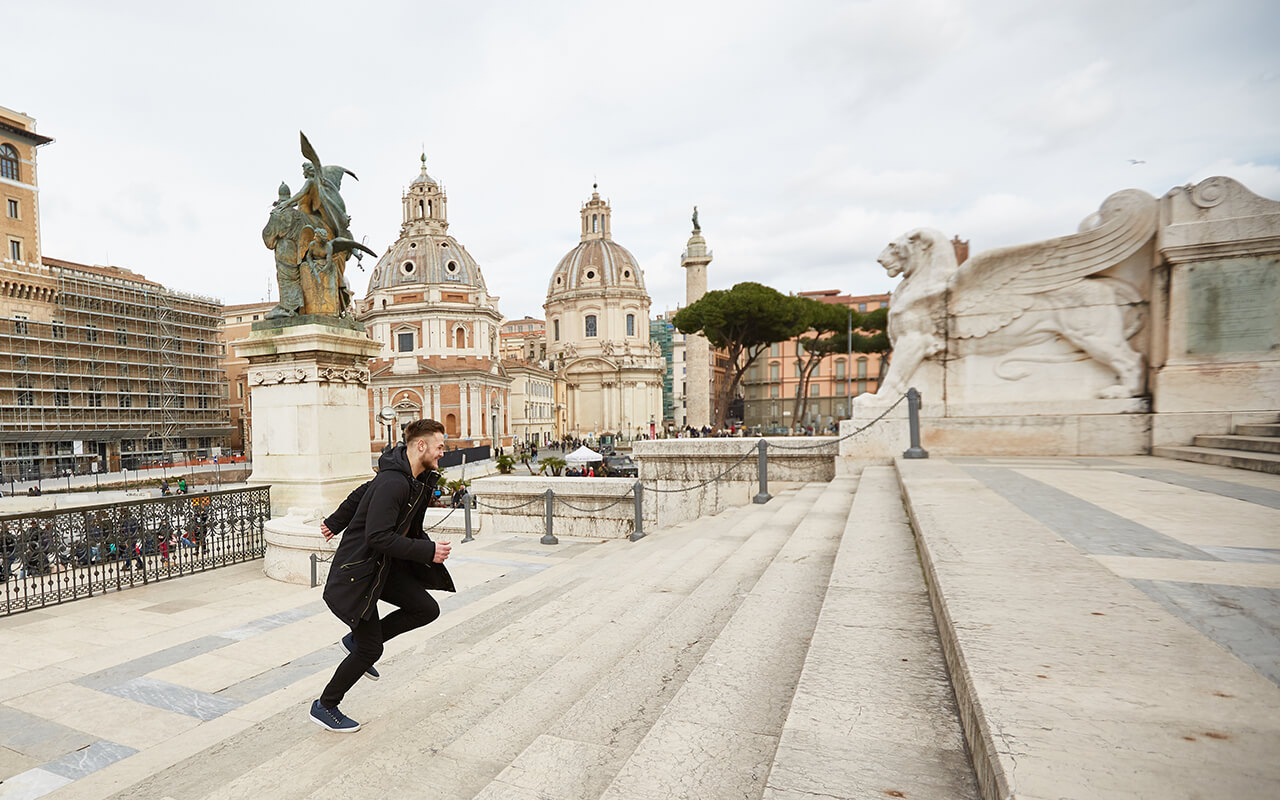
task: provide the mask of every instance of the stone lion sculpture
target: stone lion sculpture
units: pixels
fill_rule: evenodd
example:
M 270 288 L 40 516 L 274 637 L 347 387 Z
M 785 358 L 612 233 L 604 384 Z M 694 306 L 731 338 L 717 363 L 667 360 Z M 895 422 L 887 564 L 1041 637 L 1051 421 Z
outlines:
M 1013 362 L 1094 359 L 1115 373 L 1115 383 L 1098 391 L 1101 398 L 1129 398 L 1143 392 L 1143 358 L 1127 341 L 1141 326 L 1132 305 L 1142 300 L 1136 288 L 1121 280 L 1096 274 L 1125 261 L 1153 238 L 1157 223 L 1157 201 L 1142 191 L 1128 190 L 1111 195 L 1098 212 L 1086 219 L 1078 233 L 1046 241 L 985 251 L 958 267 L 952 245 L 941 231 L 916 228 L 888 245 L 877 259 L 891 277 L 904 277 L 889 301 L 888 333 L 894 351 L 889 371 L 875 399 L 893 401 L 905 391 L 918 367 L 928 359 L 984 355 L 1003 356 L 995 374 L 1010 381 L 1027 376 L 1007 368 Z M 1019 355 L 1017 351 L 1060 338 L 1077 351 L 1068 357 Z

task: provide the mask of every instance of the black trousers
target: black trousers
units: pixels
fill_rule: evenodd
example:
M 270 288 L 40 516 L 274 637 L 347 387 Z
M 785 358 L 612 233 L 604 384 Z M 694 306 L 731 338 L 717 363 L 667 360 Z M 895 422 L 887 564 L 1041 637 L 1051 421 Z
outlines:
M 380 599 L 399 607 L 384 619 L 380 619 L 375 605 L 373 618 L 361 621 L 354 629 L 354 646 L 351 653 L 341 662 L 320 697 L 321 705 L 330 708 L 337 707 L 347 692 L 382 655 L 384 642 L 406 632 L 426 625 L 438 618 L 440 611 L 438 604 L 412 576 L 403 562 L 392 560 L 389 574 Z

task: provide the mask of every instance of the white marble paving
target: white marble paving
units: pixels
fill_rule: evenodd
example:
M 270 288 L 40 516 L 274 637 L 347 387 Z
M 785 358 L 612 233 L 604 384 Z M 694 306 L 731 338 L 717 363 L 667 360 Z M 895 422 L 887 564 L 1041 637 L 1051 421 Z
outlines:
M 214 719 L 242 705 L 239 701 L 213 695 L 145 676 L 130 680 L 118 685 L 105 688 L 101 691 L 155 707 L 191 716 L 204 721 Z
M 14 776 L 0 783 L 0 800 L 35 800 L 73 782 L 71 778 L 58 775 L 41 768 L 34 768 Z

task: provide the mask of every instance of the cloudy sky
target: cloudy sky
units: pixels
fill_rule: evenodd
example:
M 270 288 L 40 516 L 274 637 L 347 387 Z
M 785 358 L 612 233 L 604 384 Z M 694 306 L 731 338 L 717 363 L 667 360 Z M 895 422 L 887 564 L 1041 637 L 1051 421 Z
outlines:
M 682 302 L 684 279 L 679 263 L 694 203 L 715 258 L 709 275 L 712 289 L 752 279 L 788 292 L 830 288 L 861 294 L 893 287 L 874 260 L 884 243 L 912 227 L 932 226 L 967 239 L 978 250 L 1069 233 L 1112 192 L 1132 186 L 1155 194 L 1215 174 L 1233 175 L 1259 194 L 1280 200 L 1280 5 L 1272 0 L 1061 0 L 856 0 L 577 2 L 226 2 L 203 4 L 41 0 L 6 7 L 4 106 L 29 113 L 55 142 L 39 151 L 43 250 L 50 257 L 123 266 L 178 289 L 237 303 L 265 300 L 274 267 L 259 235 L 280 180 L 301 184 L 297 130 L 305 131 L 326 163 L 343 164 L 361 178 L 343 185 L 354 233 L 382 253 L 399 232 L 401 191 L 417 172 L 420 152 L 449 193 L 450 232 L 476 257 L 506 316 L 540 315 L 550 271 L 578 239 L 578 210 L 596 180 L 612 203 L 614 238 L 636 254 L 644 269 L 655 312 Z M 362 294 L 368 274 L 352 270 L 351 283 Z

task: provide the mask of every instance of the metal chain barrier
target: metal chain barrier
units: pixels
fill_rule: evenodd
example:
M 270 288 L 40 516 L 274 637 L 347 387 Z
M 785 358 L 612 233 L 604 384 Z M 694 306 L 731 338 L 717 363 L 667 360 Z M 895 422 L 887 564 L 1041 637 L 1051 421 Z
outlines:
M 483 502 L 473 495 L 473 500 L 477 506 L 494 510 L 505 511 L 516 510 L 533 504 L 534 503 L 542 501 L 544 497 L 540 494 L 526 502 L 510 506 L 501 506 Z
M 675 489 L 661 489 L 649 486 L 646 484 L 644 488 L 648 491 L 671 494 L 689 491 L 700 488 L 722 479 L 731 472 L 749 457 L 757 451 L 754 445 L 752 449 L 743 454 L 739 459 L 719 474 L 692 486 Z
M 597 508 L 585 508 L 577 506 L 565 500 L 558 496 L 555 496 L 555 501 L 571 509 L 588 513 L 605 511 L 617 505 L 627 498 L 632 496 L 634 490 L 629 490 L 627 493 L 617 498 L 612 502 L 607 505 Z
M 451 507 L 447 514 L 435 523 L 429 527 L 423 528 L 424 532 L 428 532 L 442 525 L 452 514 L 456 509 L 456 507 Z
M 833 440 L 801 445 L 788 445 L 771 442 L 768 446 L 786 450 L 798 450 L 813 449 L 837 444 L 866 430 L 884 418 L 908 397 L 905 393 L 873 420 L 851 432 Z

